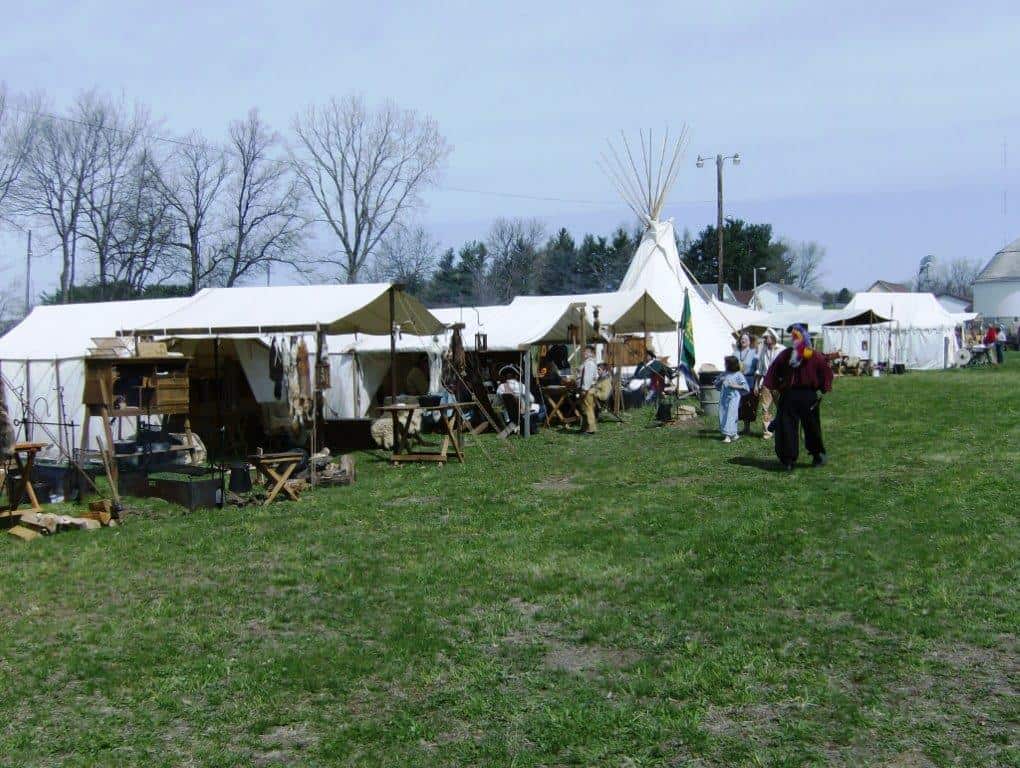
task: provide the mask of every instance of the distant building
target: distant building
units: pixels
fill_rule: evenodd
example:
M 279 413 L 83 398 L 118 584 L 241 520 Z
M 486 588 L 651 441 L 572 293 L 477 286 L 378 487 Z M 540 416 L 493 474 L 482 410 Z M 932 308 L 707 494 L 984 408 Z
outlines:
M 823 298 L 792 285 L 772 282 L 767 282 L 759 285 L 754 292 L 753 307 L 768 312 L 780 312 L 793 309 L 823 309 Z
M 741 306 L 749 307 L 754 298 L 754 290 L 738 290 L 733 292 L 737 304 Z
M 959 313 L 971 311 L 972 302 L 969 298 L 946 293 L 936 294 L 936 299 L 949 313 Z
M 892 282 L 881 280 L 877 280 L 868 288 L 866 292 L 873 293 L 906 293 L 911 292 L 911 288 L 905 284 Z
M 1020 321 L 1020 238 L 999 250 L 979 274 L 973 286 L 973 310 L 987 319 L 997 319 L 1015 323 Z

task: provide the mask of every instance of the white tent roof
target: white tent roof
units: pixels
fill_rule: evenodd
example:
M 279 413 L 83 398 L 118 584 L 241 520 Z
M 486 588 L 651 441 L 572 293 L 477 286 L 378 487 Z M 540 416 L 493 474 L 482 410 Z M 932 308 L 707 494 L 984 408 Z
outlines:
M 594 310 L 598 308 L 600 326 L 610 326 L 615 333 L 626 334 L 675 330 L 679 315 L 674 317 L 661 306 L 649 292 L 643 289 L 632 289 L 613 292 L 552 296 L 523 296 L 515 298 L 510 306 L 520 311 L 530 313 L 541 308 L 569 305 L 584 305 L 588 322 L 594 327 Z
M 842 311 L 847 317 L 869 309 L 903 327 L 924 328 L 952 328 L 960 323 L 954 314 L 947 312 L 931 293 L 857 293 Z
M 261 333 L 313 332 L 319 326 L 329 335 L 352 333 L 388 335 L 390 331 L 389 300 L 390 283 L 367 284 L 216 288 L 203 290 L 180 307 L 148 322 L 127 324 L 121 330 L 160 336 L 183 335 L 217 335 L 243 333 Z M 424 335 L 440 332 L 441 324 L 418 300 L 399 290 L 396 294 L 395 320 L 407 334 Z
M 620 285 L 622 291 L 637 289 L 647 290 L 667 313 L 679 318 L 682 314 L 686 290 L 690 298 L 696 361 L 697 365 L 709 363 L 721 368 L 725 356 L 731 354 L 733 347 L 732 333 L 740 325 L 729 322 L 694 283 L 683 267 L 677 250 L 672 222 L 651 221 Z M 673 331 L 652 336 L 657 354 L 675 357 L 677 353 L 677 333 Z
M 188 298 L 156 299 L 38 306 L 33 309 L 27 317 L 0 339 L 0 360 L 40 360 L 71 359 L 84 357 L 94 337 L 110 337 L 126 326 L 147 323 L 171 313 L 192 301 Z
M 566 342 L 569 338 L 569 326 L 584 323 L 584 333 L 589 338 L 594 338 L 594 330 L 589 324 L 581 303 L 566 300 L 570 297 L 519 297 L 511 305 L 441 309 L 432 311 L 444 324 L 463 323 L 462 337 L 465 347 L 473 348 L 476 333 L 486 333 L 487 349 L 494 351 L 520 350 L 535 344 Z
M 710 300 L 715 308 L 723 314 L 737 330 L 750 327 L 771 327 L 769 320 L 769 314 L 763 311 L 720 301 L 713 296 Z

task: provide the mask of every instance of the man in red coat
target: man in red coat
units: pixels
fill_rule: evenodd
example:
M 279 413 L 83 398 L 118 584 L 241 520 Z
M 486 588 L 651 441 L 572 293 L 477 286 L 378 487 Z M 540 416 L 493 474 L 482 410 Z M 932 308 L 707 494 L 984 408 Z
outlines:
M 819 407 L 822 393 L 831 392 L 833 376 L 831 368 L 823 355 L 817 353 L 812 349 L 807 329 L 803 324 L 795 324 L 791 330 L 792 346 L 780 352 L 764 377 L 764 387 L 780 393 L 776 417 L 774 421 L 775 451 L 784 469 L 792 470 L 799 454 L 799 430 L 803 426 L 805 447 L 813 457 L 813 467 L 826 464 L 826 454 L 822 436 Z

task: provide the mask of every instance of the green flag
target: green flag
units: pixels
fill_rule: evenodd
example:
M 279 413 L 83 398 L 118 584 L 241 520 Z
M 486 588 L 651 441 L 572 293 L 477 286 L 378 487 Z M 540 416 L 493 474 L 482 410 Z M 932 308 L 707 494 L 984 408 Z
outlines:
M 692 372 L 695 370 L 695 353 L 693 329 L 689 292 L 685 288 L 685 297 L 681 320 L 680 321 L 680 339 L 681 345 L 679 362 L 687 365 Z

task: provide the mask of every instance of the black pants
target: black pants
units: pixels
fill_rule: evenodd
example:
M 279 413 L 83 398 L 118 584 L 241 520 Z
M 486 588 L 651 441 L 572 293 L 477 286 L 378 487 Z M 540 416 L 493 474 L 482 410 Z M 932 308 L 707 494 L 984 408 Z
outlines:
M 803 425 L 805 446 L 808 453 L 817 456 L 825 453 L 821 430 L 819 397 L 813 389 L 791 389 L 782 394 L 778 403 L 774 435 L 776 455 L 783 464 L 792 464 L 797 460 L 799 453 L 800 425 Z

